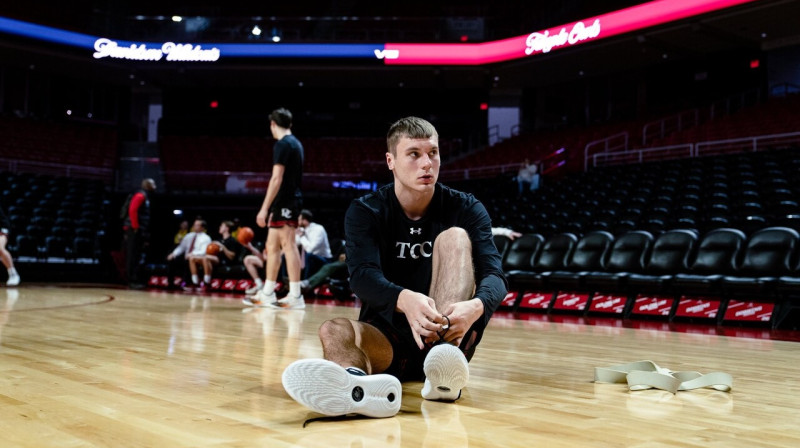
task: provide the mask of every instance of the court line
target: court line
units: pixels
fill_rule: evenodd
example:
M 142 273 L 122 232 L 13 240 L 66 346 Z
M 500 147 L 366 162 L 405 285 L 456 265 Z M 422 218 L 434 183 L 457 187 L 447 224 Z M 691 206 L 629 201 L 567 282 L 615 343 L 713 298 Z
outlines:
M 107 296 L 106 300 L 98 301 L 99 302 L 81 303 L 64 305 L 60 305 L 49 307 L 44 307 L 28 308 L 5 310 L 0 310 L 0 313 L 16 313 L 30 311 L 36 311 L 51 310 L 62 309 L 87 306 L 104 304 L 105 303 L 109 303 L 115 300 L 115 296 Z

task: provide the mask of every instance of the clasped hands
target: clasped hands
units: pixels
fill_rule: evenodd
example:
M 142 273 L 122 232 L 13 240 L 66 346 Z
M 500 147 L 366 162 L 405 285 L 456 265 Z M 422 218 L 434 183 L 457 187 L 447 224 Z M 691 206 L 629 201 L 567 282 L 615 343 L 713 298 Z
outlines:
M 405 314 L 411 328 L 414 339 L 420 349 L 429 344 L 442 340 L 458 345 L 467 331 L 483 312 L 483 306 L 479 299 L 474 299 L 467 301 L 457 302 L 449 305 L 442 311 L 437 310 L 435 301 L 426 295 L 408 290 L 403 290 L 398 298 L 397 309 Z

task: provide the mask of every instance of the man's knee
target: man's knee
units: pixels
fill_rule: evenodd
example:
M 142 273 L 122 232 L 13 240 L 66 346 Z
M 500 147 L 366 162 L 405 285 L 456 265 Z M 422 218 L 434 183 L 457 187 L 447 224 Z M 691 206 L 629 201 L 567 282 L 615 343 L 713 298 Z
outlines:
M 355 332 L 349 319 L 343 318 L 336 318 L 323 322 L 319 329 L 319 337 L 323 344 L 331 342 L 339 342 L 348 340 L 353 341 L 355 338 Z
M 463 228 L 457 227 L 451 227 L 438 235 L 435 241 L 434 246 L 435 249 L 447 253 L 455 253 L 452 251 L 465 250 L 471 253 L 471 241 L 467 232 Z

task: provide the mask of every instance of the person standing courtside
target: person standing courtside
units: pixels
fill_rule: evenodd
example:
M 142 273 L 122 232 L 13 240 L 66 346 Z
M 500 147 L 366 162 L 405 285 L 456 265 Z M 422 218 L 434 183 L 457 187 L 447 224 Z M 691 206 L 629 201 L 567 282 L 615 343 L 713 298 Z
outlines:
M 406 117 L 394 123 L 387 134 L 386 161 L 395 181 L 351 202 L 345 216 L 346 260 L 350 275 L 350 287 L 362 302 L 358 320 L 336 318 L 324 322 L 318 331 L 324 359 L 304 359 L 293 362 L 283 371 L 282 382 L 287 393 L 301 404 L 319 413 L 333 416 L 353 413 L 374 417 L 390 417 L 398 412 L 401 405 L 402 381 L 425 381 L 420 394 L 424 399 L 451 402 L 459 399 L 469 377 L 468 364 L 492 315 L 507 293 L 507 282 L 502 269 L 501 258 L 493 241 L 491 220 L 484 206 L 474 196 L 437 183 L 440 165 L 437 130 L 428 121 L 415 117 Z
M 7 286 L 17 286 L 20 282 L 20 277 L 14 265 L 12 256 L 6 247 L 9 239 L 10 230 L 10 223 L 1 206 L 0 209 L 0 260 L 6 268 L 8 273 Z
M 266 244 L 266 277 L 263 288 L 255 296 L 242 299 L 246 305 L 301 309 L 305 307 L 300 284 L 300 257 L 298 248 L 295 242 L 295 230 L 298 226 L 298 217 L 302 202 L 301 186 L 303 173 L 304 151 L 302 144 L 292 133 L 292 113 L 283 107 L 272 111 L 269 117 L 271 134 L 276 140 L 273 149 L 273 160 L 272 173 L 264 200 L 255 220 L 260 227 L 269 227 Z M 285 258 L 289 281 L 289 294 L 278 301 L 276 297 L 275 289 L 281 262 L 281 253 Z
M 147 178 L 141 181 L 141 188 L 130 196 L 123 208 L 124 217 L 123 228 L 125 235 L 125 254 L 127 279 L 130 287 L 139 289 L 144 287 L 139 278 L 139 271 L 144 253 L 144 249 L 149 239 L 150 207 L 149 194 L 156 190 L 156 182 L 151 178 Z

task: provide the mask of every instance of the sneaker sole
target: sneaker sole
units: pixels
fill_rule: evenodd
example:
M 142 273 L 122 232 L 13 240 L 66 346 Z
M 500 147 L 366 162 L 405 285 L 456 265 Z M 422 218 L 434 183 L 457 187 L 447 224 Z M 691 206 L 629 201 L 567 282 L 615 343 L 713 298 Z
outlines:
M 270 305 L 271 304 L 257 303 L 250 301 L 252 300 L 247 299 L 243 299 L 242 302 L 243 303 L 246 305 L 254 307 L 269 307 Z
M 448 344 L 441 344 L 432 348 L 424 361 L 423 368 L 426 378 L 422 393 L 422 397 L 428 400 L 455 401 L 460 397 L 461 391 L 467 384 L 469 377 L 469 368 L 467 359 L 458 347 Z
M 322 359 L 303 359 L 290 364 L 282 373 L 282 383 L 287 393 L 297 402 L 314 411 L 329 416 L 356 414 L 379 418 L 395 416 L 401 407 L 402 385 L 396 377 L 386 374 L 359 376 L 348 373 L 344 368 L 333 362 Z
M 277 302 L 276 303 L 272 303 L 264 306 L 275 309 L 294 310 L 302 310 L 306 307 L 304 302 L 292 304 Z

